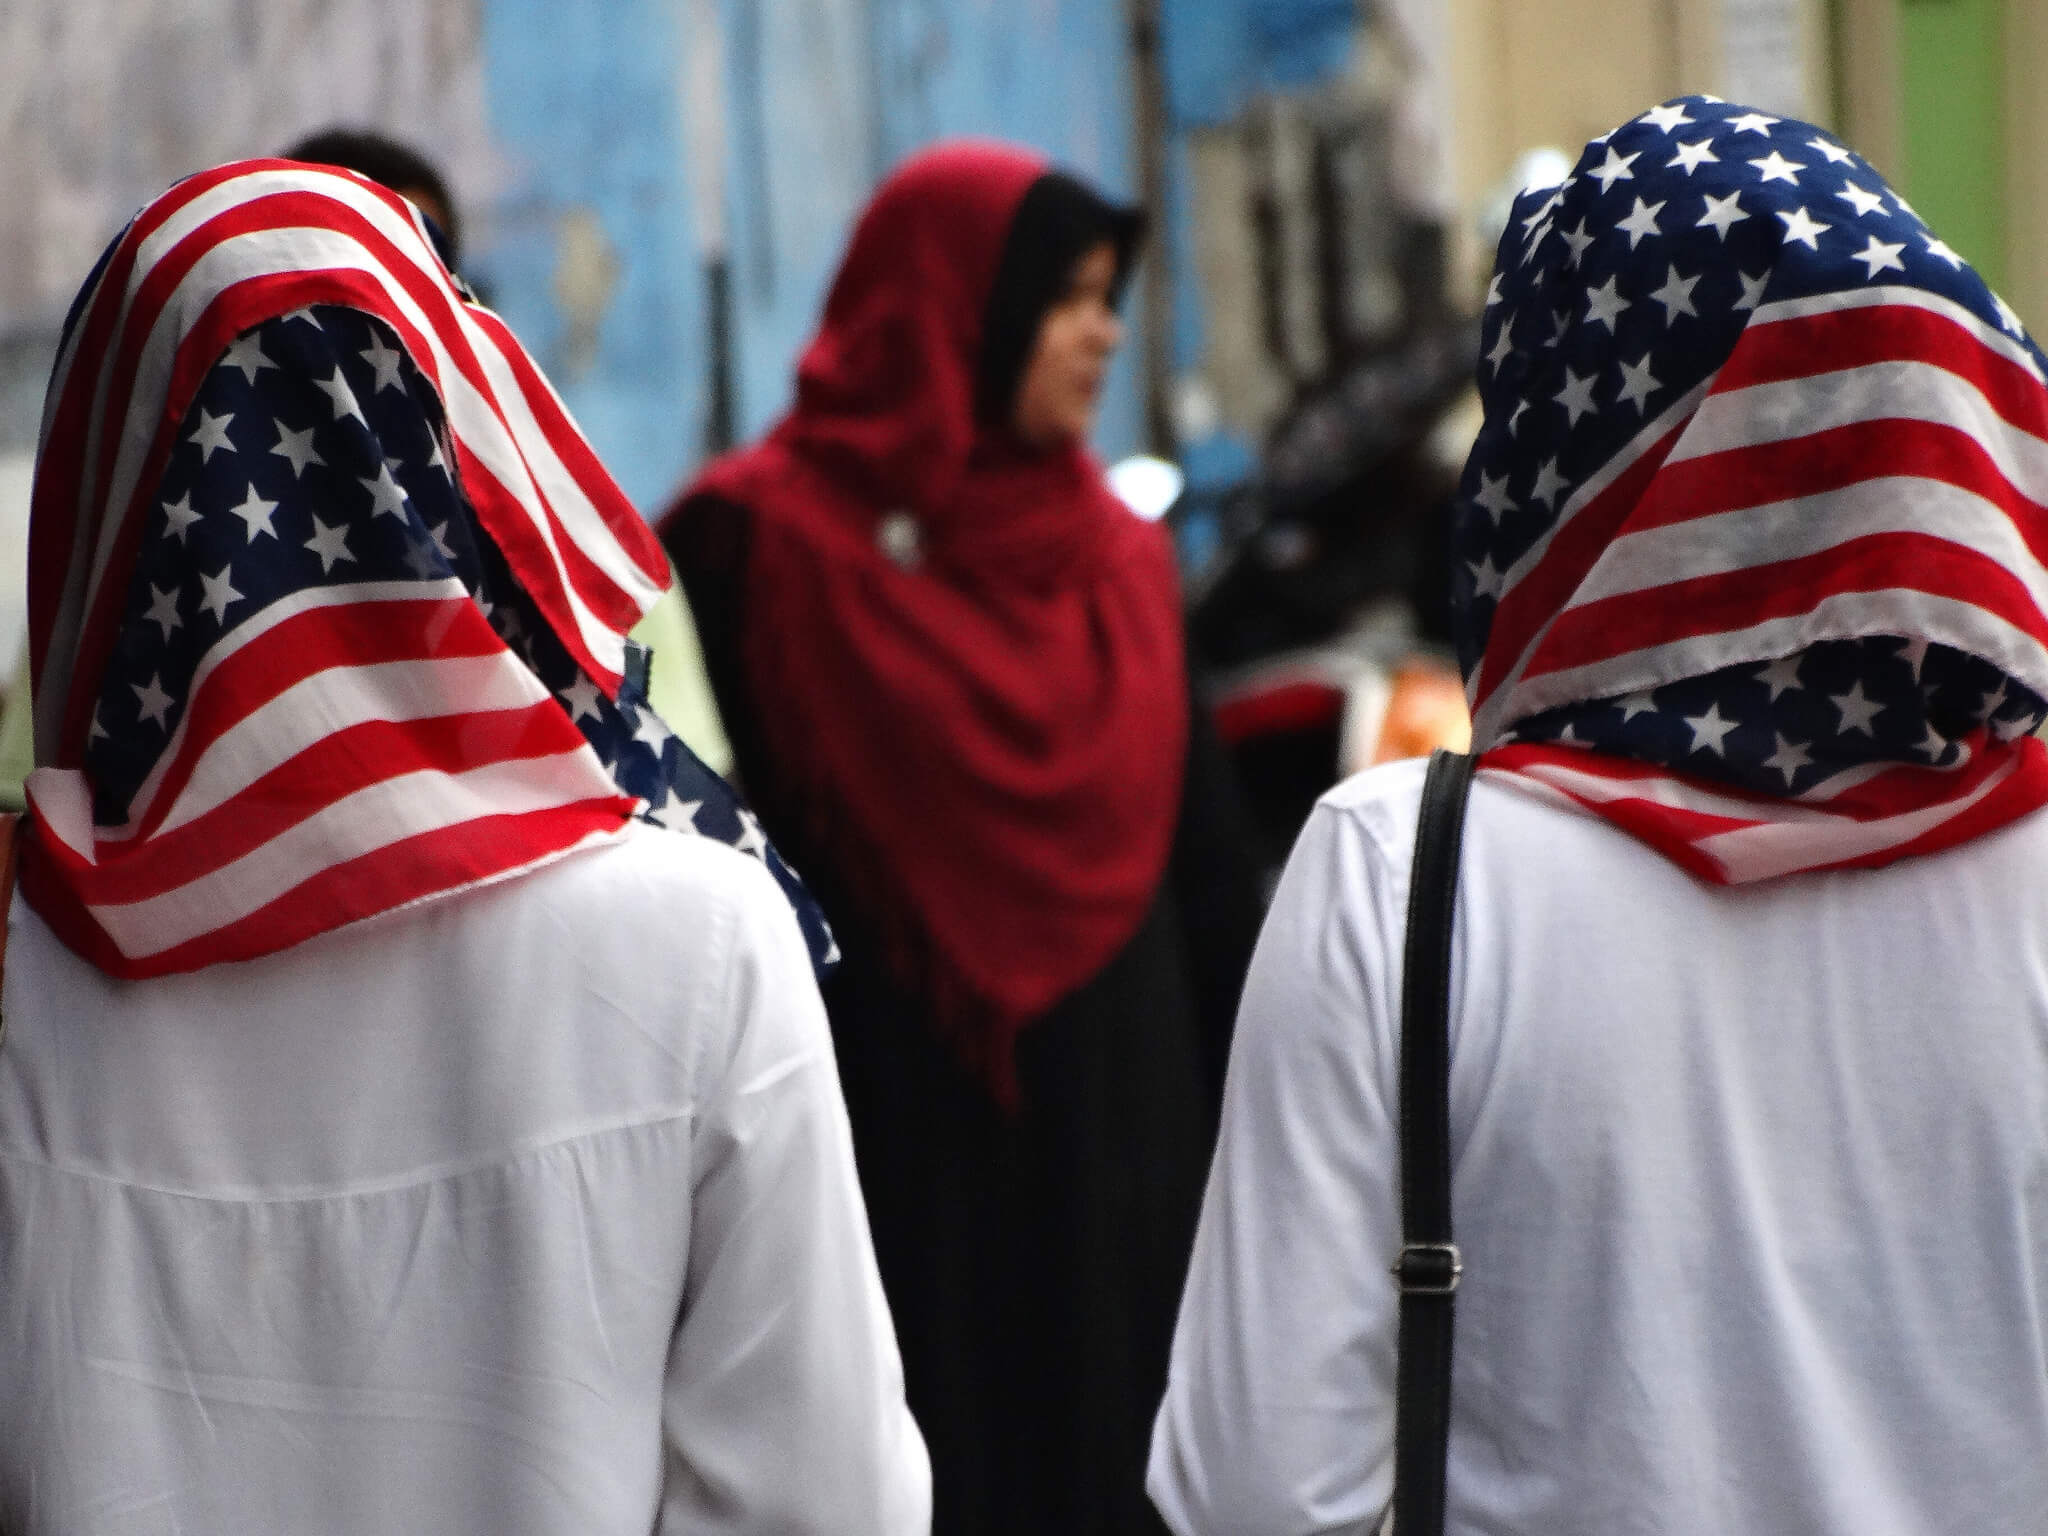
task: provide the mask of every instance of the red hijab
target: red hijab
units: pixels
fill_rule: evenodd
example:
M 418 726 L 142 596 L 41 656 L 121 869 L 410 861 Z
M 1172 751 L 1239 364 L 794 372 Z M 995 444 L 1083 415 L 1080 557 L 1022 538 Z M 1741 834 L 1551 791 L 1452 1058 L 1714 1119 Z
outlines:
M 1020 203 L 1047 166 L 1009 146 L 958 142 L 917 155 L 888 178 L 860 220 L 798 375 L 796 407 L 762 443 L 714 463 L 670 516 L 689 518 L 693 498 L 707 494 L 750 510 L 752 526 L 739 652 L 766 762 L 749 766 L 765 803 L 801 820 L 803 838 L 898 977 L 928 999 L 942 1031 L 1008 1096 L 1016 1031 L 1097 973 L 1138 928 L 1161 883 L 1179 807 L 1187 728 L 1185 666 L 1176 575 L 1164 530 L 1135 519 L 1107 489 L 1098 464 L 1080 443 L 1032 452 L 975 413 L 976 383 L 992 292 Z M 915 524 L 916 552 L 891 539 Z

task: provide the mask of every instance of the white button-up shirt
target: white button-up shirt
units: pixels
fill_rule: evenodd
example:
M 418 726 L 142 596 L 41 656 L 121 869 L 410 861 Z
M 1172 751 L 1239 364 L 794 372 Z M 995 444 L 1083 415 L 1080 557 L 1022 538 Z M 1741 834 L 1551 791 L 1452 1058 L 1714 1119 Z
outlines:
M 786 1532 L 908 1536 L 928 1528 L 929 1477 L 870 1249 L 825 1019 L 795 924 L 766 872 L 727 846 L 636 826 L 621 840 L 524 877 L 379 918 L 258 961 L 138 984 L 111 980 L 67 951 L 19 898 L 10 917 L 0 1061 L 0 1527 L 12 1536 L 547 1533 Z
M 1451 996 L 1455 1225 L 1466 1268 L 1458 1295 L 1447 1509 L 1451 1533 L 1786 1533 L 1868 1536 L 2038 1532 L 2048 1526 L 2048 813 L 1929 858 L 1724 889 L 1702 884 L 1622 831 L 1481 772 L 1468 809 Z M 1296 848 L 1257 952 L 1239 1021 L 1222 1128 L 1153 1446 L 1149 1488 L 1176 1531 L 1250 1536 L 1374 1530 L 1391 1487 L 1397 1297 L 1387 1269 L 1401 1245 L 1396 1124 L 1402 941 L 1422 765 L 1408 762 L 1362 775 L 1325 798 Z

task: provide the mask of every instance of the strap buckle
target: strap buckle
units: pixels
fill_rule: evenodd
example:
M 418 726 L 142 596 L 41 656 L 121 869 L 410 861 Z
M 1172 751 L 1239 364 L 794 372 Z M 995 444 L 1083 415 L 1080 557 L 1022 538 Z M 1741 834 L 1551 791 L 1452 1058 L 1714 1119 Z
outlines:
M 1405 1245 L 1390 1269 L 1402 1294 L 1451 1295 L 1458 1289 L 1463 1270 L 1461 1250 L 1453 1243 L 1420 1243 Z

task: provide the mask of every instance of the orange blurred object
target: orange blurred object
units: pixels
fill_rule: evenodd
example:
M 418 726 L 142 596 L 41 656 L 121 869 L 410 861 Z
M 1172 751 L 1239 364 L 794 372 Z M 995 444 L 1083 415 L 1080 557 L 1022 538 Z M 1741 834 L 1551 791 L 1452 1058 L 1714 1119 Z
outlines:
M 1371 761 L 1376 764 L 1426 755 L 1440 747 L 1462 752 L 1470 749 L 1472 735 L 1471 720 L 1462 682 L 1455 670 L 1428 661 L 1410 660 L 1396 668 L 1392 677 L 1392 691 Z

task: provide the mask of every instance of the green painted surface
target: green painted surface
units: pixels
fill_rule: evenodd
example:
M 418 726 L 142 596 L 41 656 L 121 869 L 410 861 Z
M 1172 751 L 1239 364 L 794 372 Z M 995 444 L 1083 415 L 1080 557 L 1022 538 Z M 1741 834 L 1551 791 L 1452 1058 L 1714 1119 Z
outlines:
M 1973 263 L 1995 289 L 2005 281 L 2007 240 L 2004 113 L 2003 0 L 1900 0 L 1901 120 L 1904 165 L 1902 191 L 1933 230 Z

